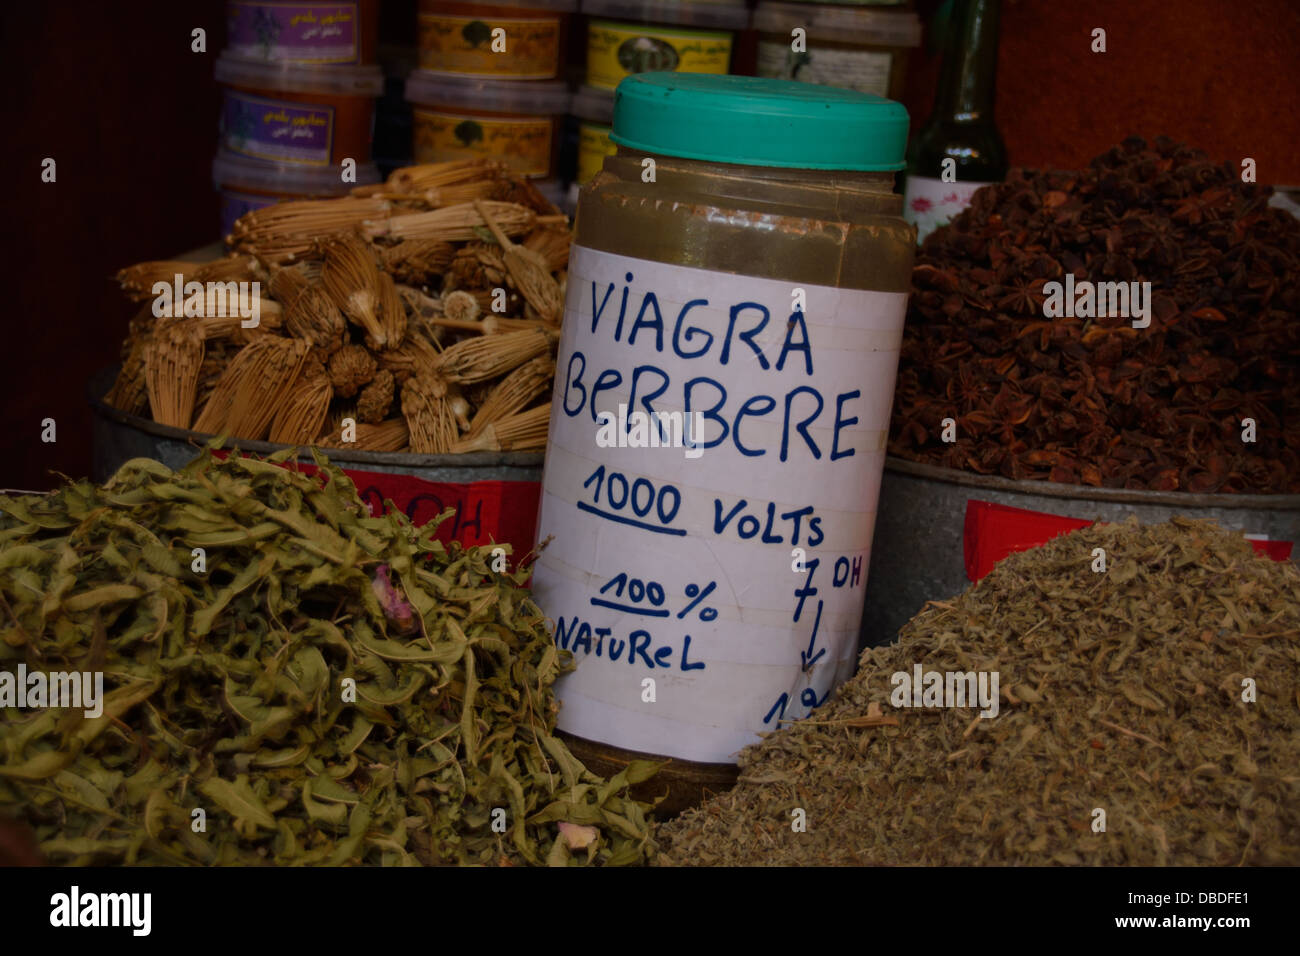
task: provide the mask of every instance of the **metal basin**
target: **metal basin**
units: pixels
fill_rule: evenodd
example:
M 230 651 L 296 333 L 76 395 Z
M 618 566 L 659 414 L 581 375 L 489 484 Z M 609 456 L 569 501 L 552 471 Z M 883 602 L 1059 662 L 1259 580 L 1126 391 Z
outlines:
M 915 463 L 889 456 L 885 466 L 872 545 L 860 638 L 861 647 L 892 643 L 900 627 L 929 600 L 944 600 L 962 592 L 968 585 L 963 558 L 964 521 L 968 501 L 972 499 L 1081 519 L 1117 522 L 1135 514 L 1141 523 L 1161 523 L 1177 515 L 1213 519 L 1224 528 L 1298 543 L 1291 560 L 1300 559 L 1300 495 L 1197 494 L 1109 489 L 1035 481 L 1019 481 Z
M 110 389 L 118 371 L 116 366 L 102 370 L 90 379 L 87 394 L 93 412 L 93 445 L 92 476 L 97 483 L 108 479 L 124 462 L 137 457 L 151 457 L 174 469 L 188 463 L 212 436 L 159 424 L 139 416 L 127 414 L 104 403 L 103 397 Z M 544 452 L 481 452 L 453 455 L 433 455 L 375 452 L 330 448 L 324 450 L 332 462 L 349 469 L 415 476 L 433 482 L 513 481 L 540 482 Z M 287 446 L 270 442 L 232 439 L 229 446 L 248 452 L 266 455 Z M 311 462 L 309 451 L 298 457 Z

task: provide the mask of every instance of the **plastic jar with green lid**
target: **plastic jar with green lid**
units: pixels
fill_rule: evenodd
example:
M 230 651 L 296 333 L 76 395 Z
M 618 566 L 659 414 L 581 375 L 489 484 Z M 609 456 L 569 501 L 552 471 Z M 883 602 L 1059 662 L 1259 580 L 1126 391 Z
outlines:
M 700 788 L 725 785 L 740 749 L 782 722 L 805 715 L 852 672 L 913 256 L 914 231 L 901 217 L 901 198 L 891 188 L 902 167 L 909 118 L 901 104 L 855 91 L 759 78 L 658 73 L 628 78 L 617 88 L 613 127 L 617 152 L 580 192 L 539 517 L 539 540 L 550 540 L 535 566 L 533 597 L 556 626 L 556 643 L 576 656 L 577 670 L 561 679 L 559 724 L 580 756 L 598 770 L 614 770 L 637 754 L 675 758 L 667 773 L 674 809 L 698 799 Z
M 728 73 L 736 32 L 748 26 L 749 13 L 743 0 L 582 0 L 581 11 L 588 16 L 587 84 L 613 90 L 625 76 L 654 71 L 672 71 L 688 73 L 723 74 Z

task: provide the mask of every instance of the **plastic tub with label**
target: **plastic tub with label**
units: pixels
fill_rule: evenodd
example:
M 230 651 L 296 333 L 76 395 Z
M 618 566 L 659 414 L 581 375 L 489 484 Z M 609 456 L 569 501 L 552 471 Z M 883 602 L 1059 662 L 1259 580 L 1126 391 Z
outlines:
M 627 76 L 646 72 L 667 71 L 689 73 L 726 74 L 729 70 L 736 32 L 746 28 L 750 16 L 743 0 L 582 0 L 582 12 L 588 16 L 586 84 L 612 90 Z
M 921 24 L 916 12 L 877 0 L 848 0 L 842 5 L 761 0 L 754 15 L 754 28 L 759 34 L 757 75 L 840 87 L 897 99 L 901 98 L 908 51 L 921 43 Z M 796 39 L 798 28 L 805 32 Z
M 578 119 L 578 156 L 575 182 L 579 185 L 584 184 L 600 171 L 605 157 L 616 153 L 616 147 L 611 140 L 614 100 L 614 94 L 610 91 L 595 87 L 583 85 L 573 97 L 572 113 Z
M 509 0 L 505 2 L 472 2 L 468 0 L 420 0 L 418 23 L 419 67 L 427 71 L 501 80 L 548 80 L 558 78 L 563 70 L 569 19 L 576 6 L 576 0 Z
M 225 151 L 219 151 L 213 162 L 213 180 L 221 193 L 221 236 L 228 236 L 235 221 L 247 212 L 283 201 L 335 197 L 347 195 L 353 186 L 377 183 L 381 179 L 379 171 L 373 162 L 357 166 L 355 182 L 344 182 L 341 167 L 306 167 L 298 165 L 251 160 Z
M 258 2 L 254 0 L 227 0 L 227 33 L 226 52 L 246 60 L 286 62 L 311 65 L 334 64 L 368 65 L 374 63 L 377 42 L 379 0 L 354 0 L 350 2 Z
M 307 66 L 286 62 L 248 62 L 223 52 L 216 63 L 216 81 L 225 85 L 219 144 L 222 149 L 248 158 L 307 166 L 329 166 L 350 158 L 361 164 L 370 161 L 375 98 L 383 89 L 383 76 L 378 66 Z
M 541 81 L 529 83 L 508 82 L 436 74 L 416 69 L 407 80 L 406 97 L 413 107 L 413 158 L 419 163 L 486 157 L 499 160 L 520 174 L 540 180 L 556 177 L 562 119 L 569 109 L 570 97 L 563 81 Z

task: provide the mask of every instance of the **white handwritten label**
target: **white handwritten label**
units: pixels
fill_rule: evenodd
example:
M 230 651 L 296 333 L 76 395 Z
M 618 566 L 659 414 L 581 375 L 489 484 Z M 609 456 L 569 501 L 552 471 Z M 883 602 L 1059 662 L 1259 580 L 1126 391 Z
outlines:
M 539 522 L 539 539 L 553 538 L 536 565 L 533 596 L 556 625 L 556 643 L 573 652 L 579 668 L 562 679 L 560 727 L 582 737 L 634 750 L 723 763 L 778 724 L 804 715 L 852 672 L 907 296 L 801 284 L 806 308 L 792 311 L 790 283 L 644 261 L 575 246 L 572 252 Z M 705 453 L 692 459 L 670 447 L 597 447 L 597 418 L 622 404 L 650 414 L 703 412 Z M 655 703 L 643 703 L 640 683 L 649 674 L 659 680 Z M 793 548 L 804 549 L 803 571 L 791 573 Z

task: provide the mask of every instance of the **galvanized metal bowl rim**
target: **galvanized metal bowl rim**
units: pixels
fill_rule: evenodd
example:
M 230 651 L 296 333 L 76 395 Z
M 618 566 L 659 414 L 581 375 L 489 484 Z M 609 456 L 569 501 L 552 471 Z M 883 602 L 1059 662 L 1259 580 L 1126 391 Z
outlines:
M 1300 510 L 1300 494 L 1200 494 L 1105 488 L 1031 480 L 1015 480 L 914 462 L 892 456 L 886 456 L 885 470 L 941 482 L 996 491 L 1060 498 L 1140 505 L 1158 505 L 1177 508 L 1214 508 L 1260 510 Z
M 479 468 L 496 466 L 539 467 L 544 463 L 544 452 L 479 452 L 451 455 L 435 455 L 349 450 L 330 447 L 320 449 L 333 463 L 365 464 L 419 468 L 445 468 L 452 467 Z M 124 412 L 105 403 L 103 397 L 111 387 L 120 366 L 114 365 L 101 370 L 91 377 L 87 387 L 87 399 L 96 413 L 116 422 L 156 436 L 194 444 L 196 455 L 204 443 L 216 436 L 160 424 L 142 417 Z M 262 454 L 269 454 L 291 446 L 271 442 L 232 438 L 226 442 L 226 447 Z M 308 461 L 312 458 L 304 445 L 298 458 Z

